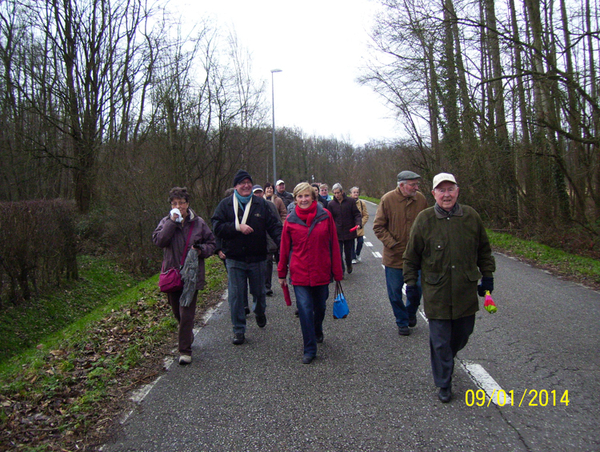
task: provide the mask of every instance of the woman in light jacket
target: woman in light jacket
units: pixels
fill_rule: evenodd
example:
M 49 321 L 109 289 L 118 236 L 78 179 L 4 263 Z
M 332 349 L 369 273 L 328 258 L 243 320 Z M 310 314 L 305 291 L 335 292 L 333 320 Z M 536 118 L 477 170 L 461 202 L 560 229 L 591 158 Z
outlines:
M 341 257 L 335 224 L 331 214 L 317 202 L 315 192 L 308 183 L 302 182 L 295 187 L 293 194 L 296 205 L 285 222 L 282 233 L 278 271 L 280 285 L 287 285 L 286 277 L 289 271 L 296 298 L 304 344 L 303 364 L 310 364 L 317 355 L 317 343 L 324 342 L 323 325 L 326 308 L 326 301 L 329 295 L 329 285 L 332 280 L 341 281 L 343 277 Z
M 214 235 L 206 223 L 189 206 L 189 194 L 186 188 L 174 187 L 169 194 L 169 202 L 172 209 L 170 213 L 160 221 L 152 236 L 153 242 L 163 249 L 163 258 L 162 267 L 164 271 L 170 268 L 180 268 L 183 255 L 192 252 L 198 253 L 198 264 L 196 285 L 192 300 L 189 306 L 181 306 L 179 302 L 184 290 L 167 293 L 169 303 L 179 326 L 179 364 L 190 364 L 192 360 L 192 344 L 194 339 L 193 330 L 198 291 L 205 287 L 205 270 L 204 259 L 210 257 L 215 251 L 216 245 Z
M 359 199 L 360 190 L 357 186 L 350 188 L 350 197 L 356 200 L 356 205 L 360 213 L 361 213 L 362 221 L 361 227 L 357 231 L 357 235 L 355 243 L 352 250 L 352 264 L 360 263 L 361 261 L 360 254 L 363 247 L 364 241 L 364 228 L 369 219 L 369 215 L 367 211 L 367 207 L 365 202 L 361 199 Z

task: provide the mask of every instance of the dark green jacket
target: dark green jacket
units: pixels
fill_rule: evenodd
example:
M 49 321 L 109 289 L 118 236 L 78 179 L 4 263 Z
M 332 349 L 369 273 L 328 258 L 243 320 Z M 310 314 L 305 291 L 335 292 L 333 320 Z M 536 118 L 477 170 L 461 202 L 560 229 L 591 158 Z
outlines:
M 495 262 L 487 235 L 479 214 L 469 206 L 460 206 L 453 216 L 443 216 L 436 212 L 434 207 L 427 208 L 420 213 L 412 226 L 409 240 L 404 256 L 404 280 L 407 285 L 415 285 L 418 278 L 418 271 L 422 270 L 421 279 L 426 317 L 430 319 L 456 319 L 474 314 L 478 309 L 477 283 L 481 276 L 491 276 L 495 270 Z

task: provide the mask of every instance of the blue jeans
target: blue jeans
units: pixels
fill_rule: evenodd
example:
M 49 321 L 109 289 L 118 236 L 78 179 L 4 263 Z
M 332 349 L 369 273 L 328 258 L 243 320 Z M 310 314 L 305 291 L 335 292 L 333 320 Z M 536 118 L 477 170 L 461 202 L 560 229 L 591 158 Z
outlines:
M 305 355 L 316 356 L 317 349 L 316 336 L 323 334 L 323 321 L 325 316 L 326 306 L 326 301 L 329 295 L 329 285 L 311 286 L 300 286 L 294 285 L 294 289 L 303 338 Z
M 364 240 L 364 236 L 357 236 L 355 244 L 353 244 L 352 254 L 352 258 L 355 259 L 360 256 L 361 251 L 363 247 Z
M 228 275 L 228 299 L 230 310 L 232 324 L 234 333 L 245 333 L 246 325 L 246 318 L 244 308 L 245 301 L 247 297 L 247 285 L 249 285 L 250 293 L 253 298 L 253 305 L 252 309 L 257 316 L 264 315 L 266 310 L 266 296 L 265 283 L 266 261 L 255 262 L 251 263 L 230 259 L 226 259 L 226 263 Z
M 407 301 L 406 306 L 403 301 L 402 294 L 403 296 L 402 290 L 404 283 L 403 271 L 404 270 L 385 266 L 386 283 L 388 295 L 396 320 L 397 325 L 400 327 L 408 327 L 408 319 L 411 317 L 415 317 L 420 303 L 412 304 Z M 417 282 L 417 286 L 419 290 L 419 299 L 421 294 L 421 289 L 420 274 Z

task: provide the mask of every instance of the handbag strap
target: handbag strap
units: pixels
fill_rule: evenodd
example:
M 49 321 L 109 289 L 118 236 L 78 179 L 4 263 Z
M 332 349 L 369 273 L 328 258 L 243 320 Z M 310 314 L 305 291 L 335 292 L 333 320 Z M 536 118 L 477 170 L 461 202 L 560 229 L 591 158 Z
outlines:
M 338 294 L 344 294 L 342 286 L 340 281 L 336 281 L 336 285 L 335 289 L 334 298 L 337 297 Z
M 182 255 L 182 260 L 180 266 L 181 267 L 183 267 L 188 250 L 188 247 L 189 243 L 192 233 L 194 226 L 194 222 L 191 222 L 191 224 L 183 254 Z

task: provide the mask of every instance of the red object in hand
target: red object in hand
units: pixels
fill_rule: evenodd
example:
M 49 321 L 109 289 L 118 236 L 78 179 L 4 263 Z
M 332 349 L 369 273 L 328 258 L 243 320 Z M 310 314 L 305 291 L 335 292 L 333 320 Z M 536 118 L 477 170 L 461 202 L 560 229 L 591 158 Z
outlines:
M 350 228 L 350 232 L 352 232 L 356 231 L 359 227 L 358 225 L 356 226 L 351 229 Z
M 281 287 L 283 291 L 285 302 L 287 306 L 291 306 L 291 299 L 289 289 L 289 285 L 288 287 L 287 283 L 283 283 L 282 282 Z
M 493 313 L 497 312 L 497 307 L 494 302 L 489 291 L 486 291 L 484 306 L 484 307 L 489 313 Z

